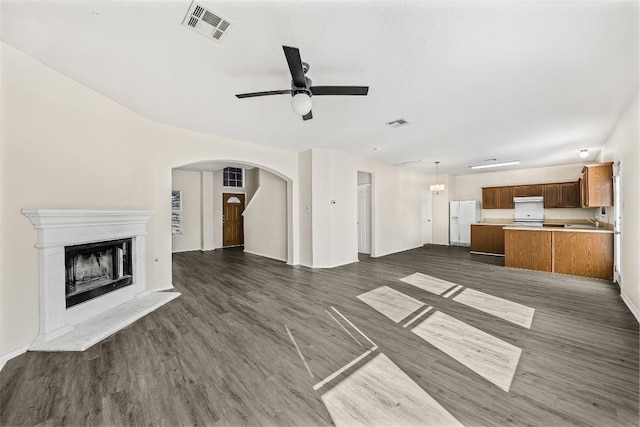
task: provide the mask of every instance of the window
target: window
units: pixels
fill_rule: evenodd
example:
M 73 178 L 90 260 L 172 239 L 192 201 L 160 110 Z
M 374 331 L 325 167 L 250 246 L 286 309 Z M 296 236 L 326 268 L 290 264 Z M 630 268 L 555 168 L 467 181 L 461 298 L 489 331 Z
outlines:
M 243 182 L 244 170 L 243 168 L 227 167 L 223 171 L 223 186 L 228 187 L 244 187 Z

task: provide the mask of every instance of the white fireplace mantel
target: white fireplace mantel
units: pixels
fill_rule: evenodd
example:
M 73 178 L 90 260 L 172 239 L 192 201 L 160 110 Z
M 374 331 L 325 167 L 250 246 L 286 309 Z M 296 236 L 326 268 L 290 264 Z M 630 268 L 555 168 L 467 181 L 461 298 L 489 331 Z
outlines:
M 40 334 L 34 343 L 45 343 L 71 330 L 77 325 L 133 299 L 146 292 L 145 270 L 146 226 L 152 215 L 152 211 L 134 210 L 73 210 L 51 209 L 23 209 L 22 213 L 31 221 L 38 233 L 39 272 Z M 65 299 L 65 246 L 112 240 L 131 237 L 133 252 L 133 284 L 95 298 L 67 309 Z

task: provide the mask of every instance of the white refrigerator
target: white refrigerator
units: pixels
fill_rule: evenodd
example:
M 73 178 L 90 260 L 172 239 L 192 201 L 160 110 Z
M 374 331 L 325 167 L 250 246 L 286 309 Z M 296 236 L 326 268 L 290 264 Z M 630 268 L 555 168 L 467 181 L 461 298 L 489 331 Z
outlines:
M 449 230 L 450 236 L 450 245 L 459 246 L 470 246 L 471 240 L 471 224 L 479 222 L 481 218 L 480 211 L 480 202 L 474 200 L 470 201 L 450 201 L 450 226 Z

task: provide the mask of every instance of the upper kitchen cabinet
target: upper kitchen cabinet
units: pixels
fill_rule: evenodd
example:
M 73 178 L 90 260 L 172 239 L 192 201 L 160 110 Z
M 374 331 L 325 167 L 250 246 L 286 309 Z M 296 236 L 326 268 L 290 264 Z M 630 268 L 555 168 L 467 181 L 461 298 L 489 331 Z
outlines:
M 580 208 L 580 199 L 579 182 L 570 182 L 568 183 L 546 184 L 543 186 L 544 190 L 544 208 Z
M 608 163 L 587 165 L 583 167 L 580 181 L 580 187 L 579 191 L 581 198 L 581 207 L 590 207 L 613 206 L 613 163 Z
M 525 185 L 513 186 L 513 197 L 526 197 L 539 196 L 543 196 L 543 186 L 538 184 L 534 185 Z
M 482 189 L 483 194 L 482 205 L 483 209 L 513 209 L 513 187 L 488 187 Z

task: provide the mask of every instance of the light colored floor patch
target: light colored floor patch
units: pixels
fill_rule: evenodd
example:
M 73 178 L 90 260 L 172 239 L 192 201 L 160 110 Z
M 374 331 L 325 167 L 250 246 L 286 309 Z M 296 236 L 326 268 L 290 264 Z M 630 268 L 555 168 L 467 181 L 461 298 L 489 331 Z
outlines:
M 384 354 L 379 354 L 330 390 L 322 395 L 322 399 L 337 427 L 350 426 L 459 426 L 463 425 L 416 383 Z
M 530 328 L 533 320 L 535 309 L 524 305 L 475 290 L 467 288 L 453 298 L 453 300 L 468 306 L 503 319 L 526 328 Z
M 457 284 L 440 279 L 420 273 L 415 273 L 400 279 L 402 281 L 409 284 L 419 288 L 435 294 L 440 295 Z
M 426 304 L 411 297 L 386 286 L 382 286 L 365 293 L 356 297 L 370 306 L 392 320 L 397 323 L 421 307 Z
M 508 392 L 517 368 L 522 350 L 515 346 L 443 313 L 437 311 L 411 330 L 416 334 L 440 350 L 505 391 Z
M 460 289 L 464 287 L 462 285 L 458 285 L 452 289 L 442 296 L 445 298 L 448 298 L 460 290 Z

